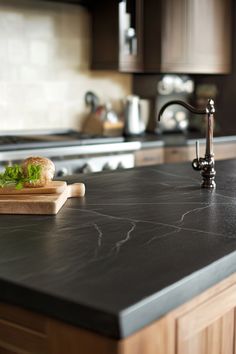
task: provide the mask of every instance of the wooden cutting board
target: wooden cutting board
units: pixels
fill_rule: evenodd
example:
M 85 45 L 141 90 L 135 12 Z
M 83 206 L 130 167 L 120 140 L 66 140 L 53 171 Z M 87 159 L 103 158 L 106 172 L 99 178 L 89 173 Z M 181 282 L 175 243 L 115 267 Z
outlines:
M 0 195 L 0 214 L 33 214 L 44 215 L 57 214 L 68 198 L 75 197 L 80 197 L 84 196 L 85 192 L 85 187 L 83 183 L 76 183 L 71 185 L 67 185 L 65 181 L 64 189 L 61 193 L 35 194 L 4 194 Z
M 23 194 L 45 194 L 62 193 L 65 189 L 67 187 L 67 183 L 63 181 L 50 181 L 45 187 L 31 188 L 23 188 L 19 190 L 18 190 L 13 186 L 0 188 L 0 196 L 3 195 L 7 195 L 12 194 L 16 195 Z

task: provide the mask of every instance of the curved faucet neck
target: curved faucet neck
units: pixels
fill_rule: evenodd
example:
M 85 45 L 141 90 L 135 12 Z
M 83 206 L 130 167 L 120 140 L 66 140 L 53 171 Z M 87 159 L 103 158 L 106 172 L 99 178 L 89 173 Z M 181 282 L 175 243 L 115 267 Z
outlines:
M 213 101 L 213 107 L 214 105 L 214 101 L 209 99 L 207 107 L 204 109 L 198 109 L 183 101 L 179 100 L 172 100 L 163 105 L 163 106 L 160 111 L 158 115 L 158 121 L 160 121 L 160 119 L 166 108 L 171 105 L 180 105 L 187 109 L 188 110 L 192 113 L 197 114 L 204 114 L 208 113 L 208 109 L 212 110 L 212 102 L 210 106 L 209 101 Z

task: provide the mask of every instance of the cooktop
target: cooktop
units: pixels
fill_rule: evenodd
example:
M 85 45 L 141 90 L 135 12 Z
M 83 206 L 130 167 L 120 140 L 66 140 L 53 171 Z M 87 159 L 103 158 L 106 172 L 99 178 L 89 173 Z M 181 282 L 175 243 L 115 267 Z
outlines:
M 121 136 L 117 137 L 108 137 L 96 135 L 90 135 L 79 132 L 73 130 L 61 131 L 45 131 L 33 131 L 11 132 L 0 134 L 0 150 L 12 150 L 19 149 L 36 148 L 72 146 L 86 145 L 123 142 L 125 138 Z

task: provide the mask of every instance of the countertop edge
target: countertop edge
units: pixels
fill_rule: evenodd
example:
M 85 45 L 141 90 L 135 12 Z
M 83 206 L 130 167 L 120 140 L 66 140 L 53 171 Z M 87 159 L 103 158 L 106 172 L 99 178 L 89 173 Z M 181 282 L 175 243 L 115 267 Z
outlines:
M 39 314 L 55 320 L 61 321 L 73 326 L 99 334 L 113 338 L 120 338 L 120 332 L 118 316 L 114 314 L 92 308 L 91 306 L 79 304 L 71 301 L 38 291 L 38 290 L 20 285 L 1 278 L 0 283 L 1 294 L 0 295 L 0 302 L 21 307 L 25 309 Z M 102 328 L 99 332 L 98 328 Z
M 236 272 L 236 251 L 221 258 L 198 271 L 197 271 L 155 294 L 141 301 L 128 309 L 123 311 L 120 315 L 120 339 L 131 335 L 146 326 L 151 324 L 170 312 L 197 296 L 226 278 Z M 168 301 L 166 301 L 166 297 L 168 297 Z
M 123 339 L 131 335 L 154 322 L 178 307 L 182 305 L 229 276 L 236 271 L 236 251 L 227 255 L 205 267 L 180 280 L 168 287 L 128 308 L 117 314 L 107 313 L 92 308 L 84 305 L 74 303 L 61 298 L 56 298 L 48 294 L 41 293 L 37 290 L 20 286 L 21 285 L 0 279 L 0 286 L 1 290 L 0 301 L 16 305 L 66 323 L 94 332 L 98 334 L 116 339 Z M 18 294 L 16 302 L 16 293 Z

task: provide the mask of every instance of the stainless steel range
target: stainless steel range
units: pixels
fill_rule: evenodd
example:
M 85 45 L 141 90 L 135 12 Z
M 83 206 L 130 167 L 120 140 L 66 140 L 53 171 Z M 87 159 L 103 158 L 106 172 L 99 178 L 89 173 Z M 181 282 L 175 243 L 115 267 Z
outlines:
M 82 134 L 73 130 L 55 130 L 51 131 L 47 130 L 34 131 L 6 132 L 0 134 L 0 169 L 3 169 L 5 165 L 17 163 L 29 156 L 44 156 L 49 158 L 55 163 L 57 176 L 65 176 L 71 174 L 98 172 L 104 170 L 114 170 L 134 167 L 134 151 L 140 149 L 141 145 L 139 142 L 126 142 L 123 137 L 111 137 L 93 136 Z

